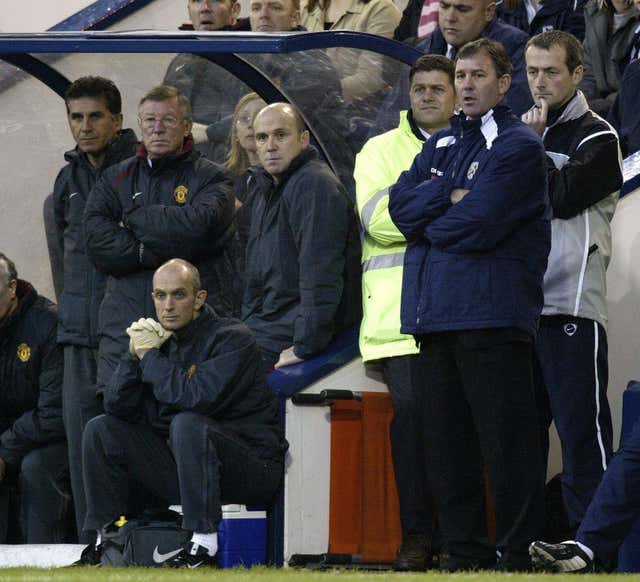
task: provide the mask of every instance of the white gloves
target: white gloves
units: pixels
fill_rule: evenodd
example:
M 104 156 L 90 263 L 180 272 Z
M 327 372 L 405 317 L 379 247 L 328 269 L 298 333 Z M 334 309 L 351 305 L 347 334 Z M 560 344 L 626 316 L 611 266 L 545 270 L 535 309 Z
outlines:
M 130 338 L 129 349 L 130 353 L 135 356 L 137 350 L 159 348 L 171 337 L 172 332 L 164 329 L 158 322 L 151 318 L 141 318 L 137 321 L 132 323 L 126 330 Z

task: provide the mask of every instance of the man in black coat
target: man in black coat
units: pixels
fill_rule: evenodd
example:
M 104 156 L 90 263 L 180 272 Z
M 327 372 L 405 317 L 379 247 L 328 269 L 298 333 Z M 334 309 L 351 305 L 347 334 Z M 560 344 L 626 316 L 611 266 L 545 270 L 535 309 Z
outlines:
M 141 100 L 138 113 L 143 142 L 135 156 L 111 167 L 104 173 L 92 191 L 85 210 L 85 232 L 88 255 L 96 267 L 108 275 L 106 294 L 100 308 L 100 339 L 97 384 L 99 393 L 106 386 L 128 344 L 125 328 L 136 318 L 155 314 L 151 297 L 153 271 L 163 262 L 172 258 L 182 258 L 193 262 L 200 268 L 209 303 L 220 313 L 227 314 L 234 311 L 233 283 L 234 269 L 229 247 L 233 238 L 233 199 L 230 179 L 220 167 L 194 151 L 191 136 L 191 110 L 188 100 L 173 87 L 161 86 L 150 91 Z
M 265 504 L 272 499 L 282 479 L 284 454 L 288 446 L 278 422 L 276 401 L 266 385 L 260 354 L 250 331 L 238 320 L 220 318 L 205 302 L 207 292 L 201 288 L 198 270 L 186 261 L 176 259 L 166 263 L 155 272 L 153 279 L 153 297 L 158 320 L 140 318 L 127 329 L 130 340 L 129 352 L 123 356 L 105 392 L 105 414 L 87 424 L 83 445 L 87 507 L 86 530 L 97 531 L 107 522 L 130 512 L 129 497 L 134 487 L 142 487 L 150 498 L 167 504 L 182 504 L 183 528 L 194 533 L 185 546 L 153 559 L 174 567 L 195 567 L 214 564 L 222 503 Z M 96 543 L 85 548 L 79 564 L 98 564 L 101 555 L 100 536 Z
M 107 274 L 97 269 L 87 257 L 84 236 L 84 210 L 91 190 L 104 171 L 109 167 L 133 155 L 137 147 L 137 137 L 131 129 L 122 130 L 121 94 L 113 82 L 101 77 L 82 77 L 73 82 L 64 94 L 69 125 L 76 147 L 63 155 L 67 164 L 61 169 L 56 179 L 53 195 L 54 227 L 56 244 L 63 252 L 63 285 L 59 303 L 58 341 L 64 348 L 63 413 L 68 445 L 70 471 L 77 527 L 80 536 L 85 513 L 84 489 L 82 483 L 81 444 L 84 427 L 89 420 L 102 412 L 102 403 L 96 392 L 96 376 L 98 353 L 98 310 L 104 295 Z
M 0 543 L 5 543 L 9 527 L 7 511 L 11 491 L 17 484 L 21 499 L 20 520 L 27 543 L 51 543 L 64 541 L 64 520 L 68 496 L 63 491 L 67 468 L 67 455 L 62 415 L 62 400 L 61 396 L 63 359 L 62 350 L 56 343 L 57 319 L 54 306 L 50 301 L 39 295 L 29 283 L 19 279 L 14 263 L 0 252 L 0 504 L 2 511 L 0 518 Z
M 313 356 L 324 349 L 338 331 L 359 321 L 361 313 L 360 288 L 360 248 L 353 201 L 325 163 L 318 159 L 317 151 L 309 144 L 309 134 L 298 111 L 290 104 L 276 103 L 263 108 L 254 119 L 254 132 L 258 155 L 264 170 L 258 177 L 258 190 L 254 201 L 247 252 L 242 317 L 256 337 L 268 369 L 298 363 Z

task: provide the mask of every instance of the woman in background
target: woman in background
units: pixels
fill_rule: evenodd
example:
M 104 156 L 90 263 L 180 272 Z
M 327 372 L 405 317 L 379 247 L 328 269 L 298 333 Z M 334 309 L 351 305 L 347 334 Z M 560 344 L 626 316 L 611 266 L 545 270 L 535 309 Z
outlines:
M 229 138 L 230 144 L 225 166 L 230 173 L 234 182 L 234 192 L 236 199 L 236 223 L 237 229 L 235 250 L 237 277 L 237 298 L 241 300 L 244 287 L 245 251 L 249 233 L 253 198 L 255 192 L 254 183 L 254 174 L 258 168 L 258 159 L 253 131 L 253 121 L 258 112 L 266 106 L 266 102 L 256 93 L 249 93 L 240 98 L 234 110 Z

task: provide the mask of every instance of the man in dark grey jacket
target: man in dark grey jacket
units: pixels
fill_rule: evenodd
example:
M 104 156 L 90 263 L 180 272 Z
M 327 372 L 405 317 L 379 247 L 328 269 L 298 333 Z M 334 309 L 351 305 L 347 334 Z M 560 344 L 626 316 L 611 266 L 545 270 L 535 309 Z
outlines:
M 82 433 L 88 420 L 102 412 L 102 404 L 96 394 L 96 375 L 98 350 L 98 312 L 104 293 L 107 274 L 96 269 L 87 256 L 84 238 L 84 209 L 91 190 L 105 169 L 133 155 L 137 146 L 137 138 L 131 129 L 122 130 L 121 94 L 112 81 L 101 77 L 81 77 L 71 84 L 65 95 L 68 123 L 77 147 L 65 153 L 66 165 L 60 170 L 55 183 L 53 198 L 56 243 L 62 249 L 63 263 L 63 288 L 59 303 L 58 342 L 64 346 L 63 412 L 68 443 L 70 469 L 77 527 L 80 538 L 85 509 L 81 456 Z
M 126 330 L 130 340 L 129 353 L 123 356 L 105 392 L 105 414 L 87 424 L 83 445 L 88 510 L 84 529 L 97 532 L 106 523 L 131 510 L 130 495 L 134 487 L 141 487 L 155 502 L 183 505 L 183 528 L 193 533 L 186 545 L 153 560 L 175 567 L 195 567 L 214 564 L 222 503 L 265 504 L 272 499 L 282 479 L 284 454 L 288 446 L 279 425 L 276 401 L 266 385 L 260 354 L 249 330 L 238 320 L 220 318 L 205 302 L 207 292 L 201 288 L 198 270 L 186 261 L 176 259 L 163 264 L 153 275 L 153 299 L 158 320 L 140 318 Z M 86 547 L 79 564 L 99 564 L 101 549 L 99 535 L 97 543 Z
M 20 520 L 27 543 L 59 543 L 65 541 L 63 520 L 68 504 L 64 485 L 67 469 L 67 456 L 62 418 L 62 350 L 56 343 L 57 318 L 54 305 L 36 292 L 28 282 L 19 279 L 14 263 L 0 251 L 0 509 L 0 543 L 6 543 L 11 526 L 7 513 L 11 490 L 17 487 L 21 495 Z
M 251 227 L 247 249 L 246 284 L 241 315 L 255 335 L 267 368 L 290 365 L 311 357 L 325 348 L 336 332 L 359 321 L 361 312 L 360 291 L 360 250 L 353 201 L 325 163 L 319 160 L 316 150 L 309 145 L 309 134 L 297 110 L 289 104 L 276 103 L 264 108 L 253 122 L 258 155 L 264 171 L 258 178 L 259 184 L 252 212 Z

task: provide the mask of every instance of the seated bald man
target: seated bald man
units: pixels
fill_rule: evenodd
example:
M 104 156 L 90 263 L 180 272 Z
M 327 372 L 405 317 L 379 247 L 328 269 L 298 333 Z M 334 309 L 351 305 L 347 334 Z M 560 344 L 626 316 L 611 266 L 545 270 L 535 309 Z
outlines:
M 266 386 L 260 353 L 249 330 L 238 320 L 218 317 L 212 308 L 205 304 L 206 291 L 201 289 L 199 273 L 194 266 L 183 260 L 173 258 L 154 272 L 152 293 L 158 320 L 141 319 L 129 326 L 130 350 L 122 359 L 104 394 L 105 414 L 90 421 L 85 430 L 83 441 L 83 459 L 87 513 L 84 530 L 98 533 L 96 543 L 85 547 L 78 565 L 98 565 L 101 557 L 100 527 L 132 509 L 127 506 L 130 492 L 142 488 L 154 500 L 183 505 L 183 529 L 193 532 L 191 538 L 179 552 L 166 560 L 167 566 L 192 568 L 216 564 L 217 532 L 223 503 L 263 504 L 271 501 L 280 483 L 287 444 L 278 423 L 276 402 Z

